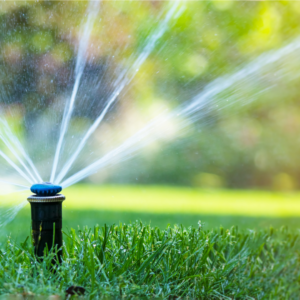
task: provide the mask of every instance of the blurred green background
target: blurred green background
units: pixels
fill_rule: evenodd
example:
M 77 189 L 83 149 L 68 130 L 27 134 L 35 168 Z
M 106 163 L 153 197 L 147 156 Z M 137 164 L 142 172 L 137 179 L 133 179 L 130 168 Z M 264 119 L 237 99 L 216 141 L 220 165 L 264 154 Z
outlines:
M 174 132 L 161 143 L 147 148 L 137 157 L 86 178 L 86 183 L 92 183 L 96 187 L 86 188 L 89 198 L 96 202 L 98 192 L 101 196 L 102 190 L 97 191 L 97 185 L 102 184 L 173 186 L 184 186 L 189 189 L 198 189 L 206 193 L 216 192 L 218 200 L 229 201 L 226 189 L 245 189 L 243 196 L 249 194 L 251 199 L 239 201 L 249 202 L 253 199 L 268 203 L 267 196 L 262 192 L 252 194 L 249 190 L 267 190 L 278 193 L 283 201 L 291 195 L 297 199 L 300 179 L 300 140 L 299 71 L 293 55 L 286 58 L 285 63 L 290 64 L 288 76 L 282 81 L 278 80 L 276 89 L 259 95 L 260 89 L 267 89 L 271 86 L 280 65 L 267 70 L 266 79 L 261 86 L 248 82 L 251 90 L 243 92 L 243 97 L 234 105 L 222 110 L 211 110 L 202 118 L 195 119 L 187 132 Z M 171 24 L 135 77 L 125 93 L 120 95 L 117 108 L 112 112 L 110 123 L 116 133 L 129 126 L 139 128 L 140 120 L 146 119 L 165 107 L 172 108 L 184 103 L 202 91 L 207 84 L 218 77 L 235 72 L 264 52 L 278 49 L 297 39 L 299 35 L 300 1 L 187 1 L 182 3 L 183 11 Z M 44 107 L 49 107 L 72 88 L 80 25 L 86 18 L 87 1 L 68 1 L 14 2 L 0 2 L 0 76 L 1 82 L 0 97 L 1 107 L 14 131 L 26 145 L 34 133 L 34 119 Z M 87 71 L 92 77 L 95 72 L 113 73 L 117 68 L 131 63 L 131 56 L 139 53 L 149 35 L 161 22 L 171 3 L 164 1 L 102 1 L 99 19 L 92 32 Z M 112 205 L 94 217 L 95 212 L 82 203 L 80 215 L 76 208 L 72 214 L 66 213 L 66 221 L 71 215 L 82 225 L 93 225 L 98 219 L 116 222 L 118 220 L 127 222 L 131 219 L 155 220 L 161 226 L 178 221 L 187 225 L 203 218 L 211 227 L 223 222 L 225 227 L 238 223 L 250 228 L 266 224 L 282 225 L 288 223 L 295 227 L 298 213 L 268 215 L 268 208 L 250 214 L 241 208 L 240 213 L 234 213 L 234 208 L 222 213 L 229 218 L 222 217 L 216 204 L 214 215 L 213 210 L 201 214 L 201 209 L 196 213 L 188 212 L 169 212 L 167 206 L 157 211 L 136 212 L 120 208 L 121 214 Z M 81 119 L 94 119 L 92 108 L 83 115 L 74 116 L 79 125 Z M 21 212 L 19 222 L 28 217 L 28 213 Z M 155 198 L 162 202 L 158 195 L 162 192 L 158 186 Z M 109 75 L 100 90 L 109 85 Z M 177 192 L 171 191 L 167 197 L 173 199 Z M 248 101 L 255 93 L 259 94 L 253 102 Z M 128 202 L 133 196 L 128 194 L 123 200 Z M 101 131 L 95 139 L 101 139 Z M 265 218 L 261 211 L 267 212 Z
M 123 164 L 101 176 L 93 176 L 93 182 L 109 182 L 180 185 L 219 188 L 263 188 L 279 190 L 296 190 L 299 186 L 299 159 L 300 141 L 297 137 L 300 128 L 299 107 L 299 78 L 291 71 L 292 81 L 285 82 L 274 92 L 265 94 L 252 104 L 244 106 L 251 94 L 232 107 L 209 114 L 204 121 L 200 118 L 186 134 L 176 140 L 177 133 L 173 134 L 173 142 L 149 149 L 129 164 Z M 119 128 L 126 127 L 130 118 L 142 119 L 154 105 L 171 107 L 187 101 L 199 92 L 209 82 L 217 77 L 237 70 L 263 52 L 272 49 L 277 49 L 291 41 L 299 35 L 300 4 L 296 1 L 189 1 L 182 4 L 185 8 L 180 17 L 173 21 L 135 77 L 127 92 L 120 98 L 115 122 Z M 0 3 L 1 77 L 2 87 L 0 100 L 9 118 L 9 112 L 14 111 L 11 122 L 22 139 L 30 138 L 34 129 L 28 125 L 43 106 L 47 106 L 72 86 L 72 76 L 81 22 L 86 18 L 87 1 L 73 1 L 11 2 Z M 122 62 L 130 63 L 129 55 L 138 53 L 150 32 L 159 26 L 163 13 L 169 9 L 170 3 L 163 1 L 124 2 L 104 1 L 101 5 L 99 21 L 95 23 L 91 38 L 93 62 L 88 65 L 90 72 L 97 72 L 105 59 L 109 58 L 108 69 Z M 110 57 L 111 52 L 122 54 Z M 270 78 L 277 70 L 270 70 Z M 125 105 L 129 98 L 134 102 Z

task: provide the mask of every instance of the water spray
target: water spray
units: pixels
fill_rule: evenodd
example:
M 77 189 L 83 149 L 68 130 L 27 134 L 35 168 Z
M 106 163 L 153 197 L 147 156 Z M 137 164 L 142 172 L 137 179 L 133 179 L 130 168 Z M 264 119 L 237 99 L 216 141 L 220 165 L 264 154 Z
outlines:
M 65 195 L 58 194 L 62 189 L 62 187 L 58 185 L 54 185 L 48 182 L 32 185 L 30 190 L 36 195 L 32 195 L 27 198 L 31 206 L 32 234 L 35 254 L 38 258 L 42 258 L 44 255 L 44 251 L 47 247 L 49 251 L 55 247 L 58 249 L 58 263 L 61 262 L 62 250 L 62 203 L 65 199 Z

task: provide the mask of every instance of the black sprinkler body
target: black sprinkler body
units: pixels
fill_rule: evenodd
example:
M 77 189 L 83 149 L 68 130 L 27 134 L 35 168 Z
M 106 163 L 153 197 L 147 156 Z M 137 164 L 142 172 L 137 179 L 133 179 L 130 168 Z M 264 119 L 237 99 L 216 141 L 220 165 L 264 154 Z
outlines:
M 41 259 L 44 255 L 44 250 L 47 246 L 48 250 L 56 246 L 59 249 L 58 254 L 59 261 L 55 263 L 61 262 L 62 250 L 62 203 L 65 199 L 65 196 L 57 193 L 61 191 L 62 187 L 47 182 L 39 184 L 36 184 L 31 187 L 32 192 L 37 194 L 29 196 L 27 200 L 30 202 L 31 208 L 32 229 L 32 233 L 35 251 L 35 255 Z

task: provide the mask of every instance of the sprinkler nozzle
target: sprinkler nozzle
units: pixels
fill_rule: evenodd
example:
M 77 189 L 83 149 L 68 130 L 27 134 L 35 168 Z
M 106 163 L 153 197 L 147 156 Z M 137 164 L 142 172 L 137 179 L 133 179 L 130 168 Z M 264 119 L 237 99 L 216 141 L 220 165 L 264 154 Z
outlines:
M 49 182 L 45 182 L 43 183 L 33 184 L 30 189 L 31 191 L 37 195 L 42 197 L 45 196 L 54 196 L 59 193 L 62 189 L 62 187 L 58 185 L 55 185 Z

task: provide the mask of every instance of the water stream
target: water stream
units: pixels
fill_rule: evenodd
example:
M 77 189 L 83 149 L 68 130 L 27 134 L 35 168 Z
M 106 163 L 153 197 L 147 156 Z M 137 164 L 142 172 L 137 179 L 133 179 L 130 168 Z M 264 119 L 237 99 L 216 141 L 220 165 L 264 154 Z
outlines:
M 228 74 L 219 78 L 210 83 L 197 95 L 191 100 L 169 112 L 162 114 L 145 126 L 119 146 L 101 158 L 62 182 L 57 182 L 65 188 L 79 181 L 105 167 L 130 158 L 137 154 L 140 149 L 146 146 L 157 138 L 156 132 L 170 119 L 178 119 L 179 129 L 182 129 L 201 118 L 206 114 L 212 111 L 217 111 L 229 106 L 238 105 L 242 106 L 250 103 L 255 100 L 257 95 L 269 90 L 275 86 L 276 82 L 262 90 L 255 91 L 254 87 L 251 97 L 244 98 L 239 92 L 239 87 L 250 84 L 254 85 L 258 82 L 262 81 L 265 76 L 264 69 L 270 67 L 271 69 L 279 67 L 276 64 L 289 55 L 300 52 L 300 40 L 297 39 L 281 49 L 264 53 L 255 60 L 233 74 Z M 277 71 L 277 82 L 284 79 L 287 74 L 284 71 L 284 64 Z M 217 98 L 223 92 L 234 86 L 235 93 Z

